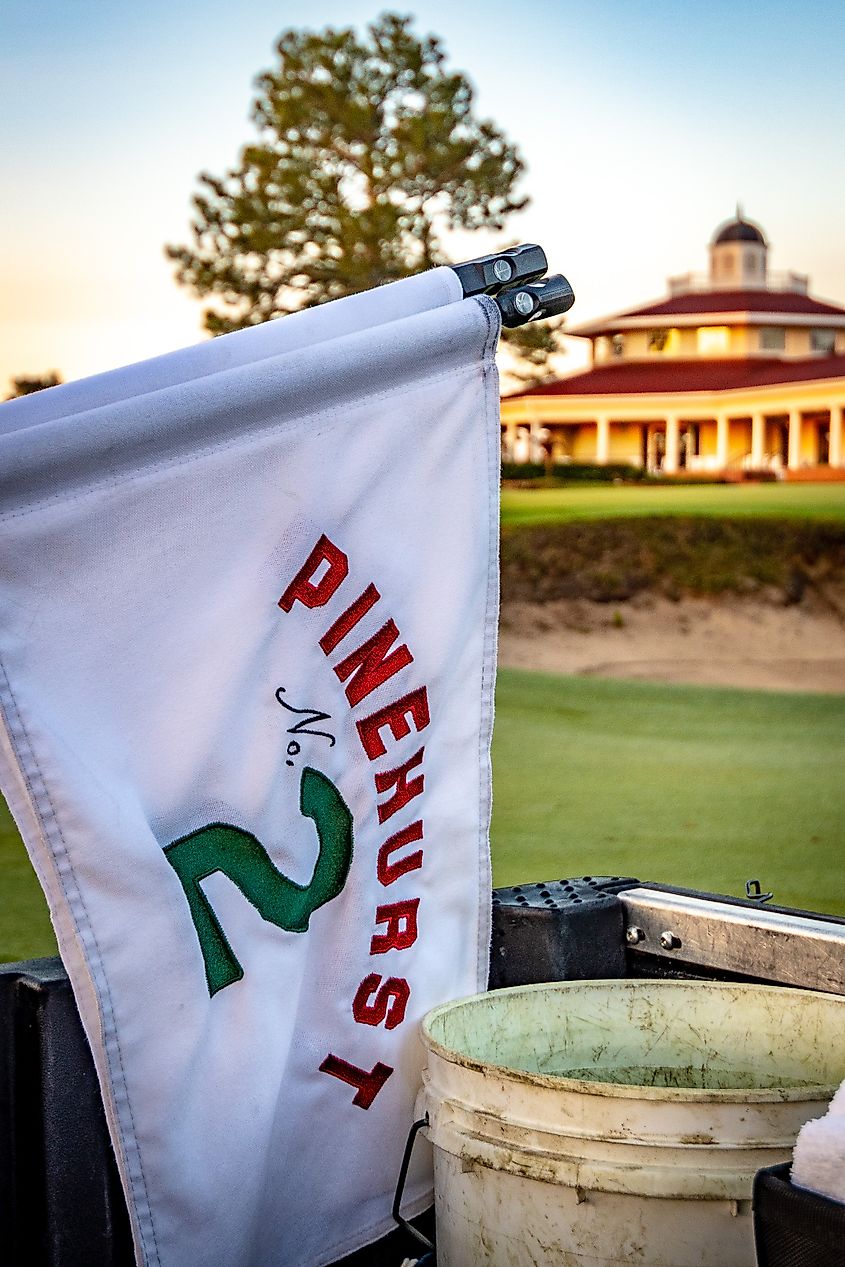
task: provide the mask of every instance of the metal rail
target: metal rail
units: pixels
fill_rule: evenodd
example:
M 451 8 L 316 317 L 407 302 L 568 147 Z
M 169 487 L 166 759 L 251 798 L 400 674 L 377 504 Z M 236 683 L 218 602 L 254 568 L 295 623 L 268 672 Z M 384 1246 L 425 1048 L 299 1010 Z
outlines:
M 770 982 L 845 995 L 845 923 L 776 910 L 751 904 L 735 904 L 692 895 L 639 887 L 618 894 L 624 913 L 627 950 L 667 960 L 729 972 Z

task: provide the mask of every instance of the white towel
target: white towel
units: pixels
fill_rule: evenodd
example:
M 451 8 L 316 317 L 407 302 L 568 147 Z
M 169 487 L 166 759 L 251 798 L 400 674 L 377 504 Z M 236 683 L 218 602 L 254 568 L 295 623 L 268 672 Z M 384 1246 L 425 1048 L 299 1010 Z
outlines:
M 828 1115 L 834 1115 L 841 1116 L 845 1115 L 845 1081 L 838 1089 L 831 1102 L 828 1109 Z
M 487 298 L 465 300 L 451 270 L 436 271 L 380 291 L 0 408 L 0 779 L 42 882 L 98 1072 L 140 1264 L 167 1267 L 320 1267 L 384 1234 L 420 1074 L 419 1018 L 435 1004 L 485 988 L 490 927 L 489 760 L 497 605 L 498 469 L 497 307 Z M 409 1214 L 430 1201 L 430 1161 L 420 1147 L 407 1184 Z
M 845 1115 L 838 1111 L 807 1122 L 800 1130 L 794 1149 L 791 1178 L 793 1185 L 813 1191 L 837 1201 L 845 1203 Z

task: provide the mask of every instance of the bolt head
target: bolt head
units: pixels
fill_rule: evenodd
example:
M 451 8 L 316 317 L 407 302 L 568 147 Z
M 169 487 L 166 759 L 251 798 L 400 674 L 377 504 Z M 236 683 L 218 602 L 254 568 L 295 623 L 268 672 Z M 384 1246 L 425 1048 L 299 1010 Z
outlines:
M 659 939 L 661 947 L 666 950 L 670 950 L 677 949 L 681 944 L 680 939 L 669 930 L 662 932 Z
M 645 935 L 644 930 L 636 926 L 630 926 L 626 931 L 626 940 L 628 944 L 634 945 L 638 944 L 645 939 Z
M 498 281 L 504 282 L 508 281 L 513 275 L 514 270 L 512 264 L 506 259 L 497 259 L 493 265 L 493 272 Z
M 515 308 L 520 314 L 525 316 L 529 315 L 534 311 L 535 303 L 533 296 L 528 291 L 519 291 L 515 297 L 514 302 Z

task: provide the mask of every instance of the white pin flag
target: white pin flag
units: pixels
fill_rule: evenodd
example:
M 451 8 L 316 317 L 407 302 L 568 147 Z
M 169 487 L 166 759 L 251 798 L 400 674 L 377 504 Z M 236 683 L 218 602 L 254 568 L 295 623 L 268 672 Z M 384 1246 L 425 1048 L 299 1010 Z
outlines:
M 490 741 L 497 609 L 498 393 L 493 356 L 500 322 L 494 302 L 465 298 L 453 271 L 437 271 L 186 351 L 0 407 L 0 770 L 5 791 L 43 886 L 95 1062 L 130 1212 L 138 1263 L 178 1267 L 321 1267 L 384 1234 L 421 1070 L 418 1021 L 431 1006 L 486 986 L 489 928 Z M 430 1166 L 421 1151 L 407 1186 L 409 1214 L 430 1202 Z

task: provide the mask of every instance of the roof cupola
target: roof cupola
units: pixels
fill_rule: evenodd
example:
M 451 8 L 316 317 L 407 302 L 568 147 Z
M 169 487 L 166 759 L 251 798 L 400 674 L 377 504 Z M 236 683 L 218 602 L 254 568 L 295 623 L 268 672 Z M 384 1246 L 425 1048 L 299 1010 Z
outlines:
M 710 245 L 710 282 L 713 289 L 737 290 L 754 289 L 765 289 L 767 285 L 767 260 L 768 244 L 762 231 L 757 225 L 743 217 L 742 210 L 738 204 L 735 218 L 724 223 L 717 228 Z

